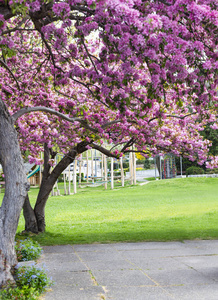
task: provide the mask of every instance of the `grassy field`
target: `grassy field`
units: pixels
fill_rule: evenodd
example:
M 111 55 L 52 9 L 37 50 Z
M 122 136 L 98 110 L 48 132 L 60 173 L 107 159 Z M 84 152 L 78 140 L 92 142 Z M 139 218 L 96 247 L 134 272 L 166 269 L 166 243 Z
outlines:
M 120 187 L 113 190 L 105 190 L 101 187 L 80 189 L 77 195 L 53 197 L 49 198 L 46 208 L 46 232 L 37 236 L 33 235 L 33 239 L 37 240 L 43 245 L 64 244 L 106 242 L 143 241 L 163 241 L 193 239 L 214 239 L 218 238 L 218 178 L 186 178 L 184 179 L 178 179 L 158 181 L 153 181 L 148 184 L 142 186 Z M 32 188 L 30 192 L 31 200 L 36 198 L 37 189 Z M 24 220 L 21 216 L 18 231 L 20 233 L 24 228 Z

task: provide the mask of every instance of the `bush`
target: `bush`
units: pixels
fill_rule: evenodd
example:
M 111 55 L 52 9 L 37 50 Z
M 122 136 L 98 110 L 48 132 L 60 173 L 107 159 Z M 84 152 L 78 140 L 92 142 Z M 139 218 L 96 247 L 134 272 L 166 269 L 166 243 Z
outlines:
M 21 267 L 18 265 L 15 269 L 13 276 L 14 276 L 16 287 L 13 285 L 8 285 L 0 290 L 0 300 L 35 300 L 39 299 L 40 294 L 45 291 L 46 288 L 50 286 L 52 282 L 47 276 L 47 275 L 43 269 L 34 266 L 28 267 L 25 266 Z M 33 260 L 39 257 L 42 253 L 42 249 L 38 243 L 29 239 L 19 240 L 15 242 L 15 248 L 19 261 L 24 261 Z
M 198 165 L 197 161 L 191 161 L 187 158 L 184 158 L 183 156 L 182 161 L 182 168 L 183 172 L 189 168 L 191 167 L 195 167 L 199 168 L 199 163 Z M 176 164 L 177 174 L 178 175 L 182 174 L 181 173 L 181 169 L 180 171 L 181 166 L 180 165 L 180 157 L 175 157 Z M 204 171 L 206 170 L 205 165 L 205 164 L 200 167 L 204 169 Z
M 15 275 L 17 286 L 21 288 L 24 286 L 27 286 L 34 289 L 40 294 L 44 291 L 45 291 L 46 287 L 50 286 L 52 282 L 51 281 L 47 276 L 47 275 L 43 269 L 35 267 L 36 266 L 28 267 L 23 266 L 25 267 L 19 267 L 16 272 Z
M 36 268 L 35 266 L 30 266 L 32 267 L 19 267 L 15 271 L 15 272 L 14 276 L 17 287 L 10 286 L 4 287 L 3 288 L 0 292 L 0 300 L 34 300 L 38 299 L 39 295 L 46 290 L 46 288 L 50 286 L 52 282 L 47 276 L 44 270 L 40 268 Z
M 149 159 L 146 159 L 144 162 L 144 168 L 146 169 L 150 169 L 151 165 L 150 167 L 150 163 Z
M 139 158 L 136 162 L 137 165 L 143 165 L 144 167 L 144 169 L 150 169 L 151 167 L 151 163 L 152 161 L 147 158 L 145 158 L 141 160 Z
M 213 168 L 215 169 L 207 169 L 206 172 L 208 174 L 218 174 L 218 168 Z
M 40 245 L 35 241 L 33 241 L 30 239 L 27 239 L 23 240 L 19 240 L 15 242 L 15 250 L 17 255 L 18 261 L 22 261 L 35 260 L 40 257 L 40 256 L 42 253 L 42 249 Z
M 142 165 L 143 164 L 144 166 L 145 160 L 146 159 L 137 159 L 136 161 L 136 165 Z
M 0 300 L 34 300 L 38 299 L 39 294 L 34 288 L 30 288 L 27 286 L 23 286 L 21 289 L 17 287 L 16 288 L 12 287 L 7 287 L 7 288 L 0 291 Z
M 204 174 L 204 169 L 200 167 L 197 167 L 193 166 L 186 169 L 186 176 L 191 175 Z

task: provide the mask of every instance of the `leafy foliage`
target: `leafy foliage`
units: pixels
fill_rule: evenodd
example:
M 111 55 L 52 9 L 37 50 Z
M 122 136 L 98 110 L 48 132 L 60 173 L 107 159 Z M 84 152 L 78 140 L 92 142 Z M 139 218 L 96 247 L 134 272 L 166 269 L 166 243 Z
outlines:
M 1 290 L 0 293 L 0 300 L 34 300 L 38 299 L 38 297 L 39 293 L 33 288 L 29 288 L 28 286 L 23 286 L 22 288 L 18 287 L 15 288 L 11 286 Z
M 192 175 L 203 174 L 205 173 L 203 168 L 199 167 L 192 166 L 192 167 L 187 168 L 186 171 L 186 175 Z
M 39 293 L 42 293 L 46 288 L 47 287 L 51 285 L 51 279 L 48 278 L 47 275 L 43 269 L 33 266 L 31 267 L 19 267 L 15 275 L 16 279 L 17 286 L 21 288 L 24 286 L 29 286 L 27 287 L 32 288 Z
M 206 170 L 206 173 L 209 174 L 218 174 L 218 168 L 213 168 L 215 169 L 210 169 Z
M 19 263 L 15 270 L 13 275 L 15 279 L 16 287 L 12 285 L 8 285 L 2 288 L 0 292 L 0 300 L 37 300 L 40 294 L 45 291 L 46 287 L 49 287 L 52 283 L 43 269 L 33 266 L 29 267 L 25 266 L 19 267 Z M 18 261 L 23 261 L 34 260 L 38 258 L 42 253 L 42 249 L 38 242 L 28 238 L 24 240 L 17 240 L 15 243 L 15 250 L 17 255 Z
M 9 285 L 3 288 L 0 292 L 0 300 L 37 300 L 41 293 L 45 291 L 47 287 L 49 287 L 52 283 L 51 279 L 48 278 L 44 270 L 40 268 L 34 267 L 36 266 L 32 266 L 30 267 L 19 267 L 15 271 L 14 278 L 15 276 L 16 287 Z
M 201 131 L 206 122 L 216 122 L 216 117 L 213 113 L 213 105 L 217 100 L 216 90 L 217 86 L 217 6 L 213 0 L 205 0 L 200 3 L 181 1 L 180 5 L 171 1 L 166 5 L 165 1 L 108 1 L 53 1 L 48 5 L 37 0 L 27 0 L 23 1 L 13 0 L 8 5 L 14 15 L 13 23 L 10 19 L 0 18 L 2 22 L 1 33 L 3 37 L 1 52 L 7 64 L 0 67 L 2 78 L 0 82 L 2 89 L 1 96 L 12 113 L 16 113 L 23 108 L 28 108 L 23 115 L 18 115 L 17 127 L 22 151 L 30 151 L 30 161 L 41 164 L 39 155 L 43 143 L 47 143 L 49 148 L 57 146 L 57 149 L 64 152 L 86 139 L 100 144 L 102 139 L 125 147 L 125 143 L 131 138 L 136 149 L 143 152 L 145 156 L 172 151 L 176 156 L 183 152 L 193 160 L 197 159 L 202 162 L 206 160 L 208 143 L 199 136 L 195 127 Z M 73 118 L 75 122 L 61 121 L 59 117 L 46 114 L 42 107 L 46 107 Z M 36 106 L 41 108 L 42 112 L 26 114 L 27 111 Z M 29 22 L 21 22 L 20 18 L 27 18 Z M 70 16 L 74 16 L 76 22 L 72 23 Z M 14 75 L 8 77 L 8 68 Z M 40 10 L 44 13 L 39 16 Z
M 15 250 L 17 255 L 18 261 L 25 261 L 34 260 L 38 258 L 39 258 L 42 253 L 42 249 L 40 245 L 35 241 L 30 240 L 32 239 L 27 239 L 23 240 L 19 240 L 15 242 Z
M 218 153 L 218 130 L 216 129 L 211 128 L 211 125 L 213 128 L 213 125 L 212 124 L 208 124 L 207 126 L 206 124 L 204 131 L 201 132 L 202 136 L 203 136 L 212 142 L 212 144 L 209 149 L 209 153 L 212 155 L 217 155 Z
M 185 171 L 185 170 L 189 168 L 194 166 L 195 167 L 199 167 L 198 163 L 195 161 L 191 161 L 187 158 L 184 158 L 183 156 L 182 161 L 182 165 L 183 175 Z M 181 172 L 180 157 L 176 157 L 175 160 L 176 164 L 177 174 L 181 174 Z M 206 169 L 205 164 L 202 166 L 200 166 L 204 169 Z

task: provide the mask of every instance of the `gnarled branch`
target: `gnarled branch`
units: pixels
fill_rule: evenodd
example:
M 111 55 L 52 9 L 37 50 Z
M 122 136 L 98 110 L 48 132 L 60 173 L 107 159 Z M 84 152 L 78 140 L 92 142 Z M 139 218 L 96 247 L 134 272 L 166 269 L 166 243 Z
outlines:
M 72 123 L 78 122 L 85 128 L 95 133 L 98 133 L 98 130 L 93 128 L 87 124 L 87 122 L 79 118 L 73 118 L 69 117 L 64 114 L 54 110 L 54 109 L 49 108 L 41 106 L 37 106 L 39 107 L 31 107 L 23 108 L 18 111 L 12 115 L 13 120 L 15 121 L 20 117 L 25 114 L 36 111 L 40 111 L 49 113 L 57 116 L 63 119 Z

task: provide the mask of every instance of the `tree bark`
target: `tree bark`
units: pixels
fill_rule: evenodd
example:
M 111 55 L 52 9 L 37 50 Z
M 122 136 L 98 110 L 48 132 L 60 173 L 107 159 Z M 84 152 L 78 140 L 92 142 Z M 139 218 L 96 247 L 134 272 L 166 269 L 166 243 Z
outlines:
M 46 224 L 45 223 L 45 208 L 49 195 L 51 192 L 53 187 L 61 173 L 66 169 L 68 165 L 72 163 L 77 155 L 82 153 L 86 151 L 87 142 L 81 142 L 64 156 L 62 160 L 58 163 L 50 174 L 51 167 L 49 163 L 49 159 L 51 154 L 49 149 L 45 144 L 44 153 L 44 169 L 42 175 L 42 180 L 41 184 L 34 209 L 33 210 L 28 200 L 26 200 L 24 207 L 25 230 L 36 233 L 45 231 Z
M 158 154 L 156 157 L 156 165 L 159 173 L 160 179 L 161 177 L 161 164 L 160 160 L 161 162 L 161 158 Z
M 31 206 L 29 199 L 29 198 L 28 194 L 25 199 L 25 201 L 23 207 L 23 213 L 25 220 L 25 231 L 30 231 L 34 233 L 38 233 L 38 230 L 36 217 L 34 211 Z
M 14 123 L 2 99 L 0 97 L 0 162 L 2 165 L 5 178 L 5 193 L 2 204 L 0 208 L 0 287 L 6 284 L 8 280 L 13 282 L 13 277 L 11 273 L 12 270 L 17 261 L 14 245 L 15 236 L 21 211 L 27 192 L 29 185 L 27 182 L 27 178 L 25 174 L 23 162 L 18 142 L 17 135 L 14 125 Z

